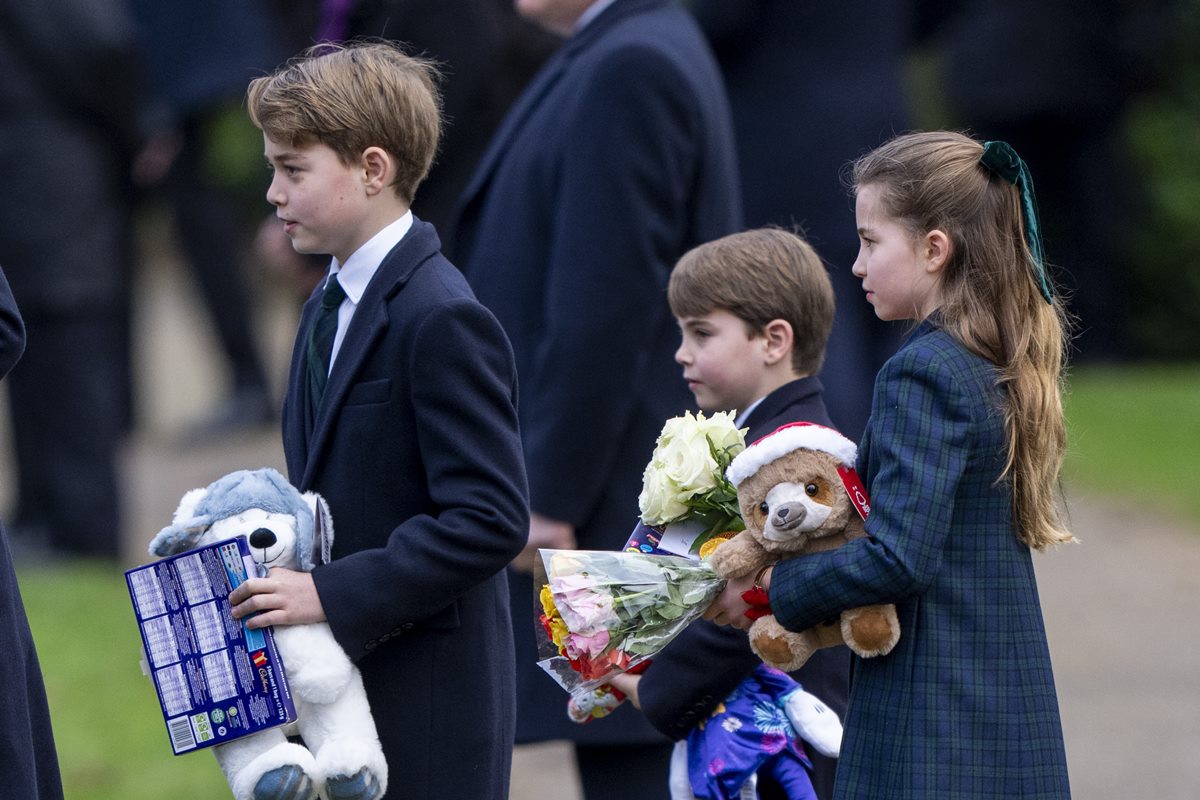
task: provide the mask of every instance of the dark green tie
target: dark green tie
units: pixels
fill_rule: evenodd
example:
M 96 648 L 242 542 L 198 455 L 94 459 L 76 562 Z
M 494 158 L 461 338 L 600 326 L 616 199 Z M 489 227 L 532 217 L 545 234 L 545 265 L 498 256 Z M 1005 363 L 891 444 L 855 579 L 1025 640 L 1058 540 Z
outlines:
M 338 311 L 342 302 L 347 296 L 337 280 L 337 276 L 333 275 L 329 279 L 322 295 L 321 304 L 309 333 L 307 352 L 309 402 L 314 414 L 319 407 L 328 379 L 332 349 L 338 326 Z

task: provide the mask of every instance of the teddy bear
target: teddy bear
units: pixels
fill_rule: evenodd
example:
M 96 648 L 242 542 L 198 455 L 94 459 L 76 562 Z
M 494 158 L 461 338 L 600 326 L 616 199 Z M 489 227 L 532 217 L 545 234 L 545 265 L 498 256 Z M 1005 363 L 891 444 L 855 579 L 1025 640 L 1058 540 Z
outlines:
M 756 607 L 747 614 L 757 617 L 748 631 L 751 647 L 766 664 L 790 672 L 799 669 L 815 650 L 844 643 L 861 658 L 886 655 L 899 641 L 900 629 L 894 605 L 882 604 L 844 610 L 837 619 L 797 633 L 787 630 L 775 619 L 757 582 L 765 568 L 781 560 L 834 549 L 866 533 L 863 523 L 870 508 L 866 493 L 854 470 L 857 447 L 834 429 L 806 422 L 785 425 L 750 445 L 732 460 L 726 474 L 736 490 L 746 530 L 717 547 L 710 558 L 714 570 L 725 579 L 756 575 L 755 588 L 743 596 Z
M 236 800 L 312 800 L 320 794 L 340 800 L 378 800 L 387 788 L 387 767 L 359 671 L 335 639 L 327 623 L 275 626 L 274 634 L 297 712 L 297 721 L 289 725 L 271 728 L 213 747 L 214 753 Z M 332 545 L 332 518 L 323 497 L 312 492 L 302 494 L 274 469 L 233 471 L 204 488 L 185 493 L 170 525 L 162 529 L 149 544 L 150 555 L 165 557 L 240 535 L 246 535 L 255 562 L 267 568 L 276 567 L 308 571 Z M 303 745 L 289 741 L 288 735 L 300 735 Z

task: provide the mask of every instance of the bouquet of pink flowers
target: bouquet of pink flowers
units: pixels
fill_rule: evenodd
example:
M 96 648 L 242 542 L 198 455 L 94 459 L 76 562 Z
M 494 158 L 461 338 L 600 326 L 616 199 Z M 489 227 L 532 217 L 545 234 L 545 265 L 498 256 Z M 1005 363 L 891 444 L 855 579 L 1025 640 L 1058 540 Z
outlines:
M 724 584 L 701 558 L 701 546 L 728 531 L 742 530 L 735 489 L 724 475 L 731 459 L 745 447 L 744 432 L 734 427 L 732 414 L 684 414 L 665 423 L 643 477 L 643 488 L 639 498 L 639 522 L 622 552 L 541 550 L 535 576 L 540 665 L 572 694 L 568 712 L 578 722 L 606 715 L 623 700 L 623 695 L 605 685 L 617 673 L 638 671 L 690 623 L 701 615 Z
M 577 699 L 609 681 L 616 673 L 629 672 L 657 653 L 693 620 L 700 616 L 719 592 L 724 583 L 706 563 L 685 558 L 628 552 L 540 550 L 534 584 L 541 587 L 538 598 L 539 637 L 539 664 Z

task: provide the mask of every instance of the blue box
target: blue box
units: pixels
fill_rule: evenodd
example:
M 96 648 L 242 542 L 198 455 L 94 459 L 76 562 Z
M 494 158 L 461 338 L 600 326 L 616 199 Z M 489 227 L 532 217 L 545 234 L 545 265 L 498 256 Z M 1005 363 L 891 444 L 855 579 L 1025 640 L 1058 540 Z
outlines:
M 173 752 L 177 755 L 225 742 L 295 720 L 296 712 L 271 628 L 250 630 L 232 617 L 228 595 L 251 575 L 258 574 L 244 535 L 172 556 L 125 572 L 151 678 L 155 684 Z

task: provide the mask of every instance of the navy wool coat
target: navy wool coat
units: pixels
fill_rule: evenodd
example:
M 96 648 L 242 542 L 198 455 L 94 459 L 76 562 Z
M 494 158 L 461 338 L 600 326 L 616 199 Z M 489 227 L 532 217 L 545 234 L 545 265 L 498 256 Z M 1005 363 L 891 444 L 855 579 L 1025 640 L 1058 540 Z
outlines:
M 668 275 L 676 260 L 690 247 L 738 230 L 741 216 L 732 127 L 719 71 L 695 22 L 679 5 L 661 0 L 617 0 L 554 54 L 510 111 L 463 197 L 454 255 L 481 301 L 496 314 L 512 340 L 521 386 L 520 419 L 533 511 L 574 525 L 580 549 L 619 550 L 636 523 L 642 474 L 664 421 L 694 406 L 672 357 L 680 339 L 666 299 Z M 633 708 L 622 708 L 602 723 L 579 726 L 565 716 L 566 694 L 536 666 L 532 583 L 525 574 L 510 574 L 518 652 L 518 743 L 563 738 L 592 743 L 667 742 Z
M 335 532 L 332 562 L 314 568 L 313 577 L 334 636 L 360 668 L 389 767 L 391 796 L 428 800 L 507 797 L 513 730 L 513 648 L 504 568 L 524 545 L 528 529 L 527 493 L 516 422 L 515 372 L 510 347 L 495 317 L 477 302 L 459 272 L 442 255 L 434 227 L 415 219 L 413 227 L 388 255 L 368 285 L 346 333 L 310 435 L 306 430 L 304 344 L 320 303 L 320 287 L 305 305 L 293 355 L 283 421 L 285 455 L 290 478 L 302 491 L 317 491 L 330 503 Z
M 1010 484 L 998 481 L 1007 455 L 1001 396 L 994 365 L 968 351 L 932 320 L 925 320 L 879 373 L 868 430 L 860 448 L 858 468 L 870 494 L 871 510 L 866 523 L 868 536 L 835 551 L 781 563 L 772 575 L 771 607 L 788 629 L 803 630 L 852 606 L 896 602 L 902 632 L 896 649 L 884 658 L 854 659 L 852 687 L 836 784 L 836 797 L 911 800 L 1061 799 L 1070 797 L 1059 711 L 1030 550 L 1016 538 Z
M 56 751 L 41 670 L 13 566 L 7 540 L 0 530 L 0 653 L 4 654 L 0 659 L 0 773 L 3 777 L 4 789 L 0 794 L 32 800 L 61 800 L 63 794 Z M 6 375 L 21 357 L 25 346 L 25 328 L 6 278 L 0 271 L 0 377 Z

